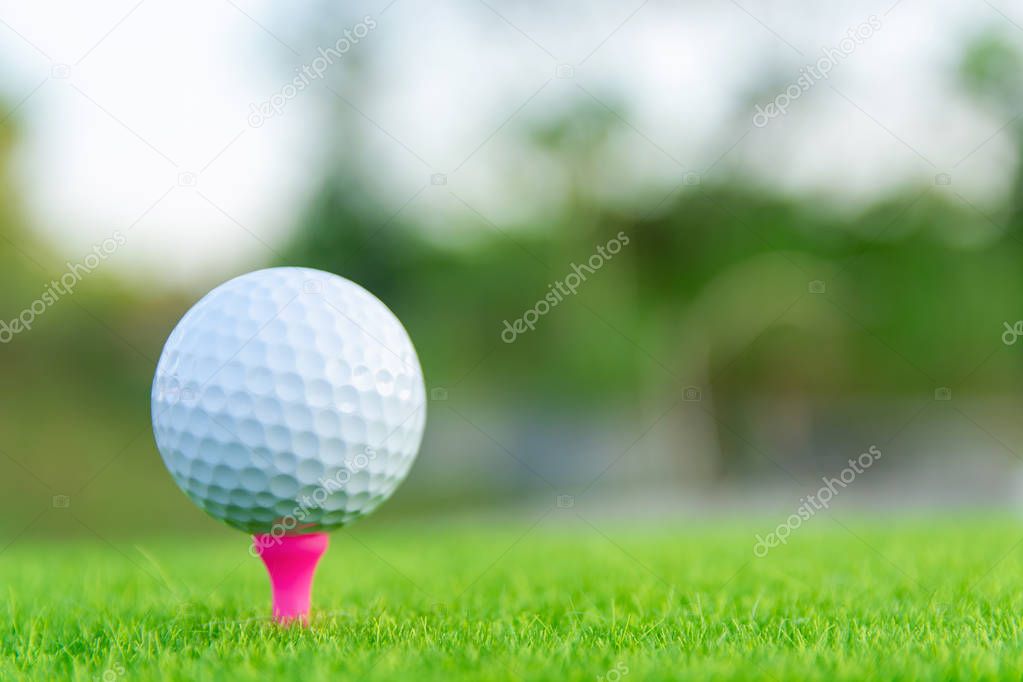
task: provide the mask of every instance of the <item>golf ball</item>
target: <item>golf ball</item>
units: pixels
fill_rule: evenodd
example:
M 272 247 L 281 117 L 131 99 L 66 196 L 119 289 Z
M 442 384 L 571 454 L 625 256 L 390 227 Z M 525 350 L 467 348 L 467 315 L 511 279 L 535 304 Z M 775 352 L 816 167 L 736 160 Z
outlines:
M 421 369 L 410 338 L 394 314 L 367 290 L 339 276 L 314 269 L 283 267 L 247 273 L 218 286 L 187 311 L 170 335 L 159 359 L 152 390 L 152 417 L 156 444 L 169 471 L 183 491 L 204 511 L 234 527 L 252 533 L 269 533 L 279 526 L 292 533 L 315 532 L 347 525 L 387 499 L 408 473 L 419 448 L 425 422 L 425 388 Z

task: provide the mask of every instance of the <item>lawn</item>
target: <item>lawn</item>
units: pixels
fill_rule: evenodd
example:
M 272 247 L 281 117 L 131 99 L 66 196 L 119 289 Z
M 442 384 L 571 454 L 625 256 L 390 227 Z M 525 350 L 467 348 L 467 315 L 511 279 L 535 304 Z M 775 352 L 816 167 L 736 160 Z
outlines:
M 777 519 L 750 525 L 729 523 L 642 525 L 585 522 L 569 510 L 556 510 L 535 526 L 367 525 L 336 533 L 318 574 L 311 628 L 280 628 L 268 622 L 268 584 L 260 562 L 247 554 L 243 536 L 230 534 L 195 540 L 16 542 L 0 554 L 0 583 L 6 591 L 0 679 L 89 680 L 201 679 L 205 680 L 328 679 L 433 680 L 472 679 L 641 680 L 664 679 L 1019 679 L 1023 669 L 1023 524 L 1005 519 L 880 521 L 814 518 L 762 559 L 752 556 L 753 534 L 777 524 Z

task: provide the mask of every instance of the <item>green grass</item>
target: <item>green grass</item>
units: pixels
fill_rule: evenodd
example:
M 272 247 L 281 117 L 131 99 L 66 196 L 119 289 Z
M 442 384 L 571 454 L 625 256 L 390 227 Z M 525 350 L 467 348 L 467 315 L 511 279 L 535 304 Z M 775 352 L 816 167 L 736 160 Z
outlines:
M 778 520 L 747 528 L 734 525 L 638 527 L 582 521 L 569 511 L 558 510 L 536 526 L 491 528 L 434 525 L 366 526 L 336 533 L 316 579 L 314 622 L 310 628 L 279 628 L 267 622 L 268 584 L 259 561 L 248 556 L 243 536 L 225 533 L 215 541 L 15 543 L 0 555 L 0 584 L 6 589 L 0 679 L 142 680 L 147 679 L 260 680 L 277 678 L 415 680 L 489 679 L 626 680 L 679 679 L 1018 679 L 1023 673 L 1023 578 L 1023 526 L 1008 520 L 857 522 L 813 519 L 764 559 L 752 557 L 753 536 Z

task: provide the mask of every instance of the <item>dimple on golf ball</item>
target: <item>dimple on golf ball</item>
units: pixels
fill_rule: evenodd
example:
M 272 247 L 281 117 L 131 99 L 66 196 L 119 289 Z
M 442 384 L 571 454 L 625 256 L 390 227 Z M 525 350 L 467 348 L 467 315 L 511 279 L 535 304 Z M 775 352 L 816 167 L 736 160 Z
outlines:
M 408 334 L 391 311 L 367 290 L 337 275 L 313 269 L 284 267 L 247 273 L 217 287 L 186 312 L 169 337 L 160 357 L 152 390 L 152 417 L 156 444 L 175 481 L 200 508 L 229 525 L 251 533 L 268 533 L 281 523 L 288 532 L 315 532 L 343 526 L 366 514 L 388 498 L 406 476 L 419 449 L 426 417 L 424 382 L 419 362 Z

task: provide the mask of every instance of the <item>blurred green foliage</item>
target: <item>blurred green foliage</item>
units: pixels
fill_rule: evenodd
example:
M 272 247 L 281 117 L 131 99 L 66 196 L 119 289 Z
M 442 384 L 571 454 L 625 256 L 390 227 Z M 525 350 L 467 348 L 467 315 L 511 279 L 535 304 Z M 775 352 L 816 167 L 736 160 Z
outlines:
M 726 174 L 679 186 L 665 199 L 638 200 L 632 208 L 587 193 L 583 179 L 593 147 L 623 122 L 603 109 L 580 105 L 560 119 L 519 131 L 523 144 L 536 146 L 564 165 L 571 182 L 562 210 L 539 223 L 495 225 L 469 206 L 462 218 L 478 237 L 455 245 L 427 234 L 411 210 L 399 214 L 376 203 L 357 172 L 339 155 L 282 251 L 282 263 L 322 268 L 348 277 L 377 294 L 405 323 L 416 342 L 430 387 L 457 388 L 490 405 L 575 410 L 656 403 L 694 385 L 705 392 L 708 409 L 740 418 L 750 397 L 802 401 L 810 412 L 862 397 L 928 398 L 938 386 L 987 396 L 1017 391 L 1021 377 L 1020 356 L 1000 342 L 1005 323 L 1023 319 L 1023 236 L 1018 189 L 997 215 L 987 214 L 948 185 L 895 188 L 886 199 L 856 211 L 831 206 L 826 199 L 783 195 Z M 28 518 L 49 524 L 50 494 L 67 494 L 84 526 L 151 527 L 174 514 L 177 526 L 204 527 L 203 515 L 189 506 L 162 470 L 149 433 L 149 384 L 163 340 L 191 302 L 181 295 L 153 294 L 100 270 L 38 318 L 36 326 L 0 347 L 0 372 L 8 389 L 0 393 L 1 493 L 20 506 L 6 521 L 20 528 Z M 29 227 L 10 175 L 15 132 L 9 122 L 0 127 L 0 265 L 4 274 L 0 316 L 8 321 L 31 303 L 66 266 Z M 967 49 L 960 74 L 966 86 L 1005 109 L 1019 100 L 1015 52 L 986 37 Z M 503 343 L 500 332 L 545 295 L 549 286 L 621 231 L 631 243 L 514 343 Z M 125 516 L 113 501 L 127 492 L 150 503 Z M 725 458 L 737 444 L 722 441 Z
M 711 382 L 753 393 L 772 390 L 774 384 L 794 385 L 818 397 L 858 394 L 897 395 L 961 381 L 999 345 L 1004 322 L 1023 318 L 1020 237 L 943 187 L 909 189 L 852 216 L 817 203 L 774 195 L 740 185 L 682 186 L 657 214 L 648 217 L 592 208 L 593 223 L 568 219 L 543 225 L 503 225 L 495 231 L 476 215 L 468 215 L 489 238 L 472 248 L 451 248 L 423 236 L 412 221 L 389 220 L 386 210 L 370 205 L 354 180 L 333 178 L 325 184 L 286 253 L 286 261 L 337 272 L 365 285 L 393 307 L 415 337 L 431 383 L 448 386 L 471 370 L 470 381 L 538 402 L 627 400 L 638 392 Z M 630 244 L 513 344 L 502 343 L 503 321 L 517 319 L 572 269 L 621 230 L 632 237 Z M 1017 356 L 1002 353 L 991 359 L 981 387 L 989 391 L 1010 391 L 1020 377 Z
M 0 371 L 5 387 L 0 393 L 0 495 L 5 501 L 0 531 L 83 533 L 90 528 L 134 529 L 158 527 L 161 521 L 182 512 L 181 497 L 167 476 L 152 476 L 162 467 L 153 449 L 149 418 L 149 387 L 161 344 L 188 302 L 177 296 L 156 295 L 116 278 L 107 267 L 97 268 L 35 318 L 32 326 L 0 346 Z M 0 263 L 5 283 L 0 292 L 0 319 L 10 321 L 32 305 L 68 266 L 30 227 L 11 175 L 14 134 L 9 121 L 0 127 Z M 69 495 L 72 505 L 66 510 L 53 509 L 55 495 Z M 186 513 L 183 527 L 191 527 Z M 143 498 L 150 504 L 135 504 Z

